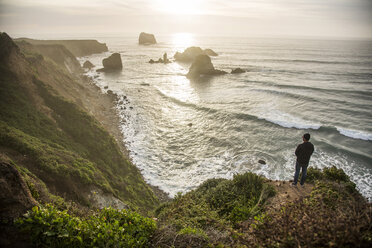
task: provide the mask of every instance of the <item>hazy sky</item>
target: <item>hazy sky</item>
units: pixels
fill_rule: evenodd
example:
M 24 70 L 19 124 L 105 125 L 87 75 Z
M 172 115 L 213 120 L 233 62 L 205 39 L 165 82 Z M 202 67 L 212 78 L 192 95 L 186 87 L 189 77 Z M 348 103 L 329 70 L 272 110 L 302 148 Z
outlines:
M 65 34 L 86 35 L 108 33 L 123 34 L 136 34 L 142 31 L 158 34 L 168 34 L 176 32 L 188 32 L 211 35 L 271 36 L 287 36 L 357 37 L 372 38 L 372 0 L 141 0 L 137 1 L 131 0 L 0 0 L 0 31 L 4 31 L 14 36 L 46 34 L 59 35 Z

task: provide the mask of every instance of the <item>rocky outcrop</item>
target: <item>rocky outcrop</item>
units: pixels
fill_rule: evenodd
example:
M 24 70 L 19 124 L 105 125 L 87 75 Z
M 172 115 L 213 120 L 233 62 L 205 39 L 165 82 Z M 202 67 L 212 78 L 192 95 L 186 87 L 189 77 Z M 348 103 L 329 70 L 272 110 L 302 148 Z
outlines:
M 15 39 L 15 41 L 25 41 L 33 45 L 62 45 L 70 51 L 75 57 L 79 57 L 86 56 L 97 53 L 107 52 L 108 48 L 105 43 L 101 43 L 96 40 L 37 40 L 25 38 L 18 38 L 20 39 Z
M 219 75 L 226 74 L 226 71 L 216 70 L 214 67 L 209 56 L 207 55 L 202 54 L 197 56 L 191 66 L 187 75 L 185 75 L 189 78 L 196 78 L 201 76 L 202 75 Z
M 103 63 L 104 68 L 98 69 L 97 72 L 109 72 L 122 70 L 122 62 L 121 57 L 119 53 L 113 53 L 113 54 L 109 56 L 109 57 L 102 60 L 102 65 Z
M 129 209 L 129 206 L 122 202 L 122 201 L 115 197 L 110 193 L 106 193 L 101 190 L 102 189 L 96 188 L 92 189 L 88 197 L 90 201 L 91 204 L 95 207 L 101 209 L 111 207 L 117 209 Z
M 87 61 L 84 62 L 83 67 L 84 68 L 88 69 L 92 69 L 94 66 L 91 62 L 87 60 Z
M 0 218 L 3 219 L 16 218 L 20 216 L 37 204 L 37 202 L 33 198 L 26 184 L 18 171 L 15 167 L 8 163 L 0 162 Z
M 211 49 L 206 49 L 204 50 L 205 54 L 207 54 L 209 56 L 218 56 L 218 54 Z
M 152 34 L 147 33 L 143 32 L 141 32 L 139 36 L 139 44 L 142 45 L 146 45 L 155 44 L 157 43 L 154 35 Z
M 171 62 L 167 57 L 167 53 L 164 53 L 163 56 L 163 58 L 160 58 L 156 61 L 152 59 L 149 60 L 150 65 L 151 64 L 158 63 L 165 63 L 163 64 L 171 63 Z
M 245 73 L 245 70 L 244 70 L 240 68 L 235 68 L 237 69 L 232 69 L 231 74 L 234 74 Z
M 219 54 L 215 53 L 212 49 L 206 49 L 204 50 L 199 47 L 190 47 L 186 49 L 185 50 L 183 53 L 176 52 L 176 53 L 174 56 L 175 60 L 181 62 L 193 62 L 195 58 L 199 55 L 217 56 Z

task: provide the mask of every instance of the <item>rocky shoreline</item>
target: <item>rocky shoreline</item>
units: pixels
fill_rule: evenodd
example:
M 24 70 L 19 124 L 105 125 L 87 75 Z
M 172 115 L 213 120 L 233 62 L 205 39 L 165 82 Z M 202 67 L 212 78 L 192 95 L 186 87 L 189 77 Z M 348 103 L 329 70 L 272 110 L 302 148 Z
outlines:
M 120 148 L 122 153 L 126 156 L 126 158 L 132 162 L 129 154 L 130 152 L 127 148 L 124 142 L 124 135 L 120 128 L 120 118 L 118 113 L 116 107 L 118 101 L 118 97 L 110 91 L 106 94 L 102 93 L 101 89 L 94 83 L 93 79 L 88 77 L 84 75 L 79 76 L 82 84 L 87 88 L 81 91 L 81 105 L 85 110 L 96 118 L 102 125 L 115 139 Z M 170 199 L 169 195 L 158 187 L 147 183 L 152 189 L 154 193 L 158 198 L 162 202 L 167 201 Z

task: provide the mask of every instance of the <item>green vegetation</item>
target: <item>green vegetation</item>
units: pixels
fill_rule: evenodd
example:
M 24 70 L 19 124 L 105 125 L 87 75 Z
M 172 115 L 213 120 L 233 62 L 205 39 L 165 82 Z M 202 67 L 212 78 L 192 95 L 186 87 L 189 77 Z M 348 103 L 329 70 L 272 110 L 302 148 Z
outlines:
M 148 247 L 151 236 L 156 228 L 156 224 L 152 219 L 146 218 L 134 212 L 126 210 L 116 210 L 109 208 L 98 211 L 88 217 L 83 218 L 70 215 L 67 211 L 61 211 L 50 205 L 43 207 L 35 207 L 22 218 L 18 219 L 16 223 L 21 230 L 30 235 L 32 242 L 38 247 L 74 247 L 78 248 L 83 247 Z
M 321 169 L 309 169 L 309 177 L 315 184 L 310 195 L 295 201 L 289 201 L 281 207 L 264 204 L 274 193 L 271 183 L 252 173 L 237 175 L 231 180 L 221 179 L 212 179 L 203 183 L 195 190 L 183 195 L 177 195 L 174 200 L 159 207 L 156 212 L 159 218 L 158 229 L 155 234 L 152 242 L 154 247 L 296 247 L 370 247 L 372 243 L 372 206 L 358 192 L 355 187 L 343 170 L 335 167 Z
M 271 185 L 264 183 L 264 178 L 250 172 L 239 175 L 235 175 L 232 180 L 222 179 L 212 179 L 208 180 L 202 184 L 195 190 L 183 195 L 177 195 L 174 200 L 161 206 L 156 210 L 161 228 L 154 243 L 162 242 L 159 246 L 166 245 L 167 236 L 178 236 L 178 245 L 181 246 L 192 240 L 198 246 L 208 240 L 215 245 L 222 241 L 219 239 L 224 239 L 230 236 L 237 238 L 239 234 L 234 229 L 242 222 L 259 215 L 262 213 L 264 204 L 268 198 L 274 195 L 275 191 Z M 219 237 L 214 236 L 216 233 L 224 233 Z
M 34 78 L 29 86 L 23 82 L 9 70 L 2 67 L 0 71 L 1 75 L 0 82 L 0 147 L 6 148 L 8 157 L 22 156 L 28 160 L 24 166 L 49 186 L 56 190 L 52 193 L 66 194 L 67 199 L 73 200 L 85 205 L 89 205 L 87 197 L 90 187 L 94 185 L 100 188 L 105 192 L 111 193 L 133 207 L 139 208 L 145 212 L 154 208 L 158 202 L 152 191 L 142 178 L 139 172 L 121 153 L 115 141 L 98 123 L 95 119 L 80 109 L 74 104 L 62 98 L 40 81 Z M 33 191 L 33 195 L 37 196 L 37 192 Z
M 310 196 L 287 204 L 278 210 L 268 213 L 258 227 L 253 229 L 248 235 L 255 237 L 246 244 L 253 246 L 259 244 L 263 247 L 370 247 L 372 244 L 372 206 L 357 191 L 354 184 L 350 180 L 343 170 L 335 167 L 325 168 L 322 171 L 318 169 L 310 169 L 309 175 L 315 183 Z

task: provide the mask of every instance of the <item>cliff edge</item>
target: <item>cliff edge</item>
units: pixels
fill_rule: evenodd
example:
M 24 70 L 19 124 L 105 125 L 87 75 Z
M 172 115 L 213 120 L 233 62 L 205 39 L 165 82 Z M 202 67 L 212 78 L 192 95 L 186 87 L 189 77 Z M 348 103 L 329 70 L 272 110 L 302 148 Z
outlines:
M 108 48 L 106 44 L 105 43 L 101 43 L 95 40 L 40 40 L 25 38 L 18 38 L 20 39 L 15 39 L 16 42 L 21 41 L 25 41 L 31 44 L 36 45 L 62 45 L 66 47 L 75 57 L 80 57 L 89 55 L 97 53 L 107 52 Z

